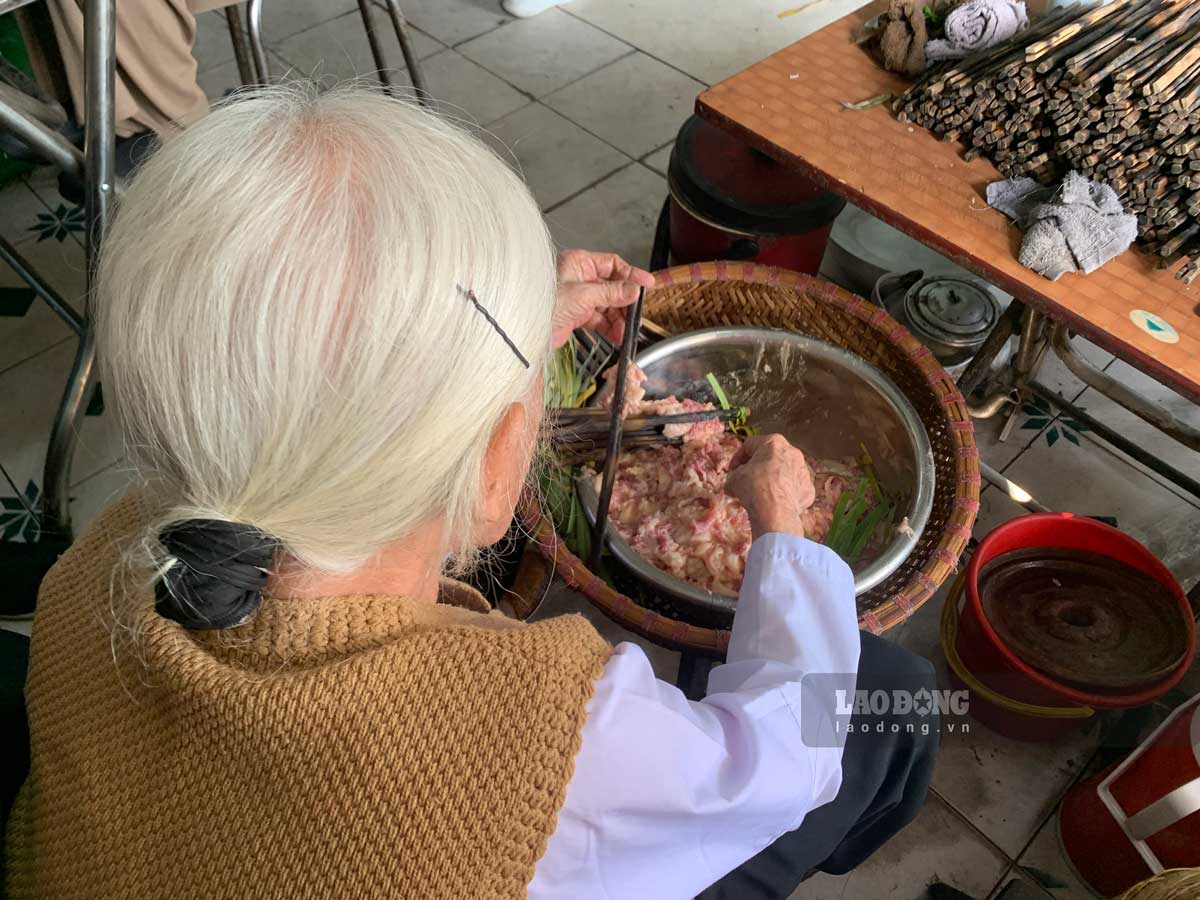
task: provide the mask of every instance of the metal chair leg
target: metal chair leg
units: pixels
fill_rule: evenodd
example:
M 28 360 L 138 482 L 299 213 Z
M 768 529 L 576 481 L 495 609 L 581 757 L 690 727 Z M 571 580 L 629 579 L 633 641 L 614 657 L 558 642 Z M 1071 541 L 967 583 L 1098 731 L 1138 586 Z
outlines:
M 242 20 L 242 11 L 244 4 L 238 3 L 225 7 L 225 14 L 239 75 L 239 79 L 243 87 L 248 87 L 257 83 L 254 66 L 250 48 L 247 42 L 246 33 Z
M 95 269 L 101 244 L 106 230 L 115 186 L 114 159 L 115 131 L 115 0 L 89 0 L 84 9 L 86 131 L 84 148 L 86 243 L 88 289 L 82 316 L 82 333 L 73 365 L 50 437 L 43 476 L 43 533 L 61 536 L 70 533 L 69 485 L 71 465 L 89 391 L 94 379 L 95 347 L 94 330 L 91 318 L 91 296 L 95 286 Z
M 262 34 L 262 0 L 248 0 L 247 7 L 248 32 L 250 45 L 258 84 L 267 84 L 271 75 Z
M 407 68 L 419 101 L 427 107 L 433 108 L 433 99 L 427 89 L 420 63 L 418 58 L 408 30 L 407 23 L 397 0 L 385 0 L 387 9 L 392 21 L 394 29 L 404 57 Z
M 371 52 L 376 68 L 376 75 L 389 93 L 394 93 L 393 84 L 385 55 L 377 33 L 375 29 L 374 15 L 371 0 L 358 0 L 358 5 Z
M 83 172 L 83 154 L 61 134 L 53 130 L 34 114 L 25 97 L 17 90 L 6 85 L 0 84 L 0 129 L 9 132 L 18 138 L 43 160 L 61 170 L 78 175 Z
M 67 385 L 59 405 L 50 438 L 43 474 L 43 533 L 51 535 L 69 535 L 71 530 L 69 491 L 71 466 L 90 391 L 94 383 L 95 355 L 94 332 L 89 327 L 80 340 Z
M 87 328 L 82 315 L 50 285 L 18 252 L 4 237 L 0 235 L 0 260 L 13 270 L 14 274 L 31 288 L 40 299 L 44 302 L 81 338 Z

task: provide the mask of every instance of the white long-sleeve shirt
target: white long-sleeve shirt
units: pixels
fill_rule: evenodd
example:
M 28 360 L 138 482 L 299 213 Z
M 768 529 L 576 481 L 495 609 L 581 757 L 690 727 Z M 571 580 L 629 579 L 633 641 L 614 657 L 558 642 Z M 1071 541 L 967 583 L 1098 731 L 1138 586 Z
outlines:
M 657 680 L 643 650 L 631 643 L 619 643 L 597 682 L 564 804 L 528 891 L 528 900 L 602 900 L 691 898 L 784 833 L 798 827 L 808 811 L 833 799 L 841 784 L 841 748 L 831 740 L 805 742 L 801 735 L 801 678 L 808 673 L 852 674 L 858 670 L 859 645 L 852 573 L 842 560 L 824 546 L 791 535 L 767 534 L 755 541 L 750 550 L 725 664 L 711 670 L 706 698 L 692 703 L 673 685 Z M 824 722 L 830 734 L 838 718 L 832 698 L 824 691 L 806 694 L 805 700 L 828 708 L 803 710 L 806 723 Z

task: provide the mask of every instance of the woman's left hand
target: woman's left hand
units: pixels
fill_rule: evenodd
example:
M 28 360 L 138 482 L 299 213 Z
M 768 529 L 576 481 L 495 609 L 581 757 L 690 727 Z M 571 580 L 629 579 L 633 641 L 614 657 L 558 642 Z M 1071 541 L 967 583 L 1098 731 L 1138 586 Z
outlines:
M 558 295 L 553 320 L 552 345 L 555 349 L 565 344 L 575 328 L 588 328 L 598 331 L 615 344 L 619 344 L 623 337 L 625 325 L 625 309 L 635 301 L 640 287 L 653 288 L 654 278 L 650 273 L 631 265 L 615 254 L 576 250 L 562 251 L 558 257 Z

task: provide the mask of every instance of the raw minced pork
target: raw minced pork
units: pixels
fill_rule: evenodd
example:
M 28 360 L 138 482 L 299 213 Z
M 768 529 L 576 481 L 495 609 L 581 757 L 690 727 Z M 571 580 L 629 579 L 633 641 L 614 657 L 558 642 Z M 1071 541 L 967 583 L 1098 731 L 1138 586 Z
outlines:
M 653 565 L 677 577 L 714 592 L 736 594 L 741 584 L 751 536 L 748 514 L 740 502 L 724 492 L 726 473 L 741 441 L 720 422 L 714 420 L 687 425 L 667 426 L 673 436 L 683 437 L 682 446 L 666 446 L 622 453 L 610 509 L 610 519 L 624 539 Z M 808 462 L 816 490 L 816 501 L 801 517 L 807 537 L 822 542 L 828 532 L 839 497 L 848 486 L 855 486 L 864 473 L 856 460 Z M 665 415 L 714 409 L 713 405 L 674 397 L 658 400 L 635 399 L 626 390 L 625 414 Z

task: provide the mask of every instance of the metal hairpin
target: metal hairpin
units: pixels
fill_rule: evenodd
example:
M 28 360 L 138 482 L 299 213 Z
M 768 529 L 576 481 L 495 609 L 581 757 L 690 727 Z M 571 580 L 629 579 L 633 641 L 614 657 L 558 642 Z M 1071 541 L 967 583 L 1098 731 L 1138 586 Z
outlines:
M 530 363 L 498 323 L 478 300 L 473 290 L 457 285 L 458 290 L 467 297 L 477 310 L 482 314 L 485 319 L 504 341 L 518 358 L 525 368 L 530 368 Z

